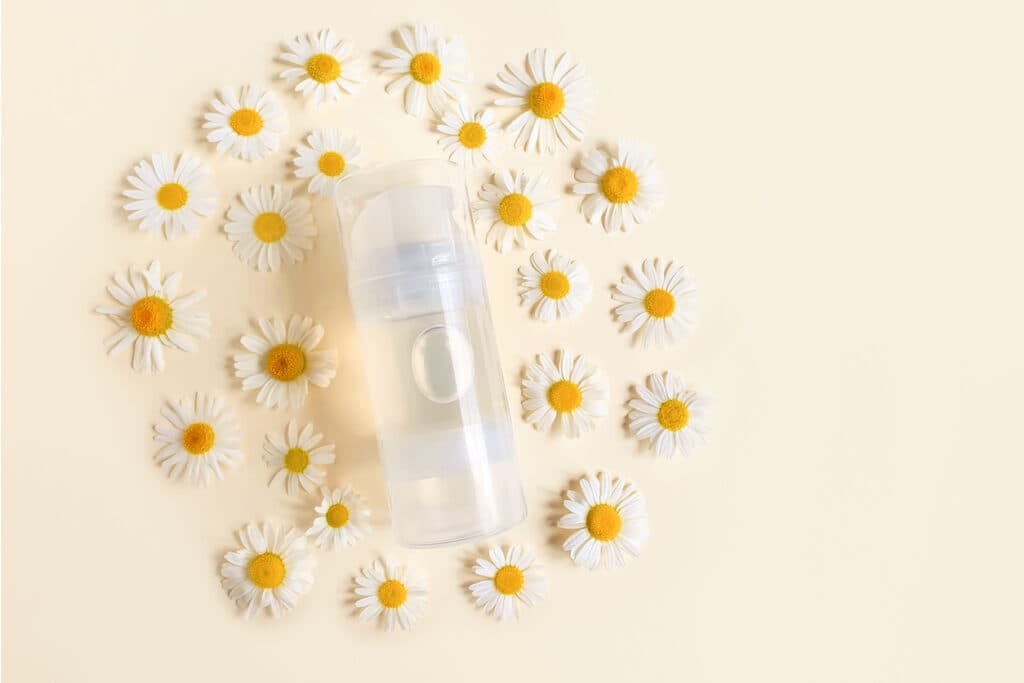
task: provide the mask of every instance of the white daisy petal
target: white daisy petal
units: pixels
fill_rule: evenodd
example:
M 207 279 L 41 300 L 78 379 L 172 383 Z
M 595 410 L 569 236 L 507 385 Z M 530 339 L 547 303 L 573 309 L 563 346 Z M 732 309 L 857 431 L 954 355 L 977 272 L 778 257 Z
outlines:
M 573 193 L 582 196 L 581 211 L 588 222 L 594 224 L 601 223 L 607 232 L 629 231 L 638 224 L 645 222 L 663 202 L 664 192 L 660 171 L 653 167 L 653 153 L 620 139 L 609 151 L 593 150 L 581 158 L 581 164 L 575 171 L 576 184 L 572 188 Z
M 671 261 L 663 262 L 659 259 L 644 261 L 640 269 L 630 268 L 616 288 L 612 298 L 623 303 L 615 308 L 616 319 L 623 324 L 623 329 L 634 336 L 643 347 L 654 346 L 670 347 L 676 345 L 689 335 L 694 325 L 694 313 L 698 300 L 696 283 L 686 268 Z
M 352 56 L 354 50 L 351 41 L 338 38 L 333 30 L 328 28 L 313 34 L 298 36 L 287 43 L 288 50 L 279 57 L 282 61 L 295 66 L 284 70 L 279 76 L 290 82 L 297 82 L 294 90 L 313 100 L 315 106 L 340 99 L 342 91 L 353 95 L 365 81 L 363 61 Z
M 707 424 L 710 400 L 705 396 L 687 388 L 686 384 L 681 378 L 666 372 L 664 376 L 653 374 L 646 379 L 647 388 L 640 386 L 634 387 L 635 397 L 628 403 L 631 409 L 628 418 L 630 432 L 640 441 L 649 440 L 651 448 L 658 457 L 672 458 L 676 455 L 688 455 L 697 447 L 705 443 L 707 438 Z
M 531 256 L 530 265 L 520 267 L 520 295 L 522 304 L 531 305 L 531 313 L 534 318 L 544 321 L 549 321 L 559 318 L 571 317 L 581 311 L 590 300 L 592 295 L 592 288 L 588 274 L 585 268 L 573 258 L 562 256 L 552 249 L 546 255 L 536 252 Z
M 643 499 L 633 485 L 604 473 L 599 473 L 578 481 L 586 505 L 581 504 L 580 495 L 570 489 L 563 503 L 570 512 L 559 521 L 558 527 L 577 530 L 563 542 L 563 547 L 575 563 L 594 570 L 603 562 L 606 568 L 613 569 L 625 564 L 625 555 L 638 556 L 641 543 L 648 537 L 647 516 Z
M 221 567 L 222 584 L 230 599 L 235 600 L 249 620 L 265 607 L 275 619 L 294 607 L 298 596 L 307 593 L 312 586 L 315 563 L 307 549 L 305 539 L 294 528 L 287 531 L 266 525 L 261 530 L 254 524 L 250 524 L 238 533 L 244 550 L 228 552 Z
M 234 245 L 233 250 L 240 260 L 261 271 L 273 271 L 279 269 L 282 258 L 291 263 L 301 262 L 312 247 L 312 237 L 316 235 L 316 228 L 313 222 L 310 202 L 304 198 L 293 198 L 290 189 L 276 184 L 250 187 L 239 195 L 240 204 L 236 204 L 228 210 L 228 223 L 223 227 L 227 237 Z
M 387 632 L 399 628 L 406 630 L 410 629 L 425 611 L 426 601 L 426 589 L 417 576 L 411 573 L 403 566 L 388 560 L 383 564 L 376 560 L 371 566 L 362 568 L 362 576 L 356 576 L 357 586 L 354 591 L 360 598 L 355 605 L 363 610 L 360 615 L 360 621 L 376 620 Z
M 210 104 L 214 111 L 206 114 L 203 128 L 209 130 L 207 140 L 216 143 L 217 152 L 229 151 L 234 157 L 249 161 L 264 158 L 279 147 L 280 137 L 287 127 L 286 115 L 275 95 L 256 86 L 243 86 L 239 94 L 228 88 L 222 89 Z
M 445 115 L 449 101 L 460 101 L 465 98 L 458 84 L 468 81 L 470 75 L 459 71 L 460 66 L 467 58 L 459 36 L 446 41 L 440 34 L 438 27 L 417 23 L 411 29 L 404 27 L 398 30 L 399 41 L 404 49 L 388 48 L 383 51 L 387 58 L 377 64 L 384 73 L 398 77 L 386 86 L 386 91 L 390 93 L 405 89 L 404 100 L 406 112 L 414 116 L 420 116 L 425 110 L 427 104 L 440 117 Z
M 604 416 L 607 412 L 608 385 L 601 373 L 582 356 L 574 358 L 565 350 L 559 350 L 554 361 L 545 354 L 539 354 L 538 361 L 528 367 L 522 384 L 524 417 L 528 423 L 543 431 L 547 430 L 558 420 L 565 435 L 575 438 L 594 428 L 594 418 Z
M 513 244 L 522 247 L 526 245 L 527 238 L 542 239 L 555 227 L 553 216 L 557 199 L 543 197 L 548 180 L 543 174 L 530 175 L 525 172 L 505 170 L 492 176 L 493 182 L 484 185 L 479 193 L 480 200 L 472 203 L 475 222 L 491 224 L 484 240 L 493 244 L 499 252 L 503 252 Z
M 335 462 L 335 444 L 325 444 L 315 449 L 310 450 L 310 443 L 316 443 L 318 439 L 311 442 L 307 435 L 313 433 L 313 424 L 308 424 L 300 433 L 293 418 L 287 425 L 283 442 L 273 435 L 266 435 L 264 441 L 264 461 L 274 471 L 267 486 L 277 486 L 280 481 L 288 495 L 295 495 L 300 488 L 309 493 L 323 480 L 324 474 L 323 466 Z M 352 505 L 360 502 L 353 498 Z M 326 496 L 328 492 L 324 489 L 321 493 Z M 339 519 L 334 516 L 333 521 Z
M 305 145 L 298 145 L 293 162 L 296 167 L 295 176 L 301 178 L 309 178 L 308 191 L 312 194 L 323 196 L 331 196 L 339 182 L 352 172 L 358 169 L 361 161 L 361 149 L 355 138 L 344 137 L 338 129 L 323 129 L 307 136 Z

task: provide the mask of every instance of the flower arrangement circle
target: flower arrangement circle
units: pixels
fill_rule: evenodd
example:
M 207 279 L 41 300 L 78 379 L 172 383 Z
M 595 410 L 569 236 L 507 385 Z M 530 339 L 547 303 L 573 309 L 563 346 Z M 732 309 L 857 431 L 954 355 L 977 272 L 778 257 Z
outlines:
M 123 192 L 124 196 L 132 200 L 124 205 L 130 221 L 139 221 L 139 230 L 144 231 L 157 231 L 162 228 L 167 239 L 175 239 L 183 233 L 196 234 L 199 228 L 199 218 L 211 215 L 215 205 L 215 194 L 209 187 L 211 177 L 208 169 L 196 158 L 186 153 L 182 153 L 175 164 L 169 154 L 152 154 L 152 161 L 142 160 L 133 169 L 133 174 L 126 179 L 132 188 Z
M 494 182 L 484 185 L 479 194 L 481 200 L 471 203 L 475 220 L 491 224 L 485 236 L 485 241 L 493 244 L 499 252 L 505 252 L 512 244 L 524 248 L 528 238 L 543 239 L 546 233 L 555 230 L 555 222 L 549 213 L 557 204 L 557 198 L 542 199 L 548 180 L 544 174 L 529 175 L 525 172 L 505 170 L 493 176 Z
M 545 353 L 538 354 L 538 361 L 527 368 L 522 384 L 522 403 L 527 422 L 539 430 L 548 431 L 557 419 L 562 432 L 571 438 L 578 438 L 582 433 L 594 430 L 594 419 L 607 415 L 608 386 L 600 372 L 596 370 L 583 355 L 573 357 L 567 350 L 558 350 L 554 361 Z
M 168 425 L 154 425 L 154 440 L 163 444 L 155 456 L 156 462 L 166 471 L 171 479 L 184 479 L 187 483 L 207 485 L 212 475 L 222 480 L 224 468 L 234 468 L 243 458 L 239 445 L 240 431 L 236 418 L 231 410 L 225 407 L 223 399 L 196 392 L 191 400 L 184 399 L 167 403 L 160 410 Z
M 589 569 L 594 569 L 603 561 L 606 568 L 612 569 L 624 566 L 626 555 L 639 556 L 640 544 L 649 536 L 648 521 L 644 499 L 632 484 L 604 473 L 600 473 L 579 479 L 580 494 L 570 488 L 563 503 L 568 512 L 559 519 L 558 527 L 574 531 L 562 545 L 574 562 Z
M 407 27 L 398 28 L 397 35 L 400 46 L 384 48 L 381 52 L 385 58 L 378 65 L 384 72 L 398 77 L 385 87 L 388 94 L 404 89 L 404 106 L 408 114 L 418 117 L 423 114 L 425 102 L 439 116 L 444 115 L 449 100 L 463 100 L 463 94 L 458 85 L 469 81 L 472 75 L 458 70 L 458 65 L 467 59 L 460 35 L 448 40 L 442 37 L 438 26 L 415 23 L 411 30 Z
M 267 486 L 274 486 L 283 481 L 283 487 L 289 495 L 296 495 L 300 488 L 308 493 L 313 491 L 322 483 L 324 475 L 323 466 L 335 462 L 335 444 L 321 444 L 324 435 L 314 432 L 313 424 L 307 424 L 300 432 L 296 421 L 293 419 L 288 422 L 284 441 L 279 440 L 275 434 L 266 434 L 264 444 L 264 459 L 267 465 L 275 471 Z
M 270 186 L 262 185 L 249 188 L 238 195 L 242 205 L 235 204 L 228 211 L 228 222 L 224 228 L 228 238 L 234 244 L 233 251 L 240 260 L 262 272 L 279 270 L 283 259 L 293 264 L 303 261 L 306 253 L 313 248 L 313 240 L 317 233 L 313 220 L 309 200 L 301 197 L 293 198 L 290 189 L 275 184 Z
M 342 93 L 354 94 L 365 81 L 363 65 L 360 59 L 353 57 L 353 46 L 351 42 L 337 37 L 333 29 L 327 28 L 316 33 L 297 36 L 287 43 L 287 50 L 279 59 L 294 66 L 282 72 L 279 76 L 289 82 L 299 81 L 294 89 L 305 96 L 313 98 L 314 106 L 341 99 Z
M 321 501 L 314 509 L 316 515 L 313 525 L 306 531 L 306 535 L 312 538 L 315 545 L 320 549 L 338 551 L 354 544 L 369 533 L 370 509 L 360 495 L 349 486 L 331 490 L 325 487 L 320 487 Z
M 379 619 L 386 631 L 393 631 L 396 627 L 407 630 L 423 616 L 426 604 L 426 587 L 418 578 L 403 566 L 390 560 L 384 562 L 376 561 L 370 566 L 362 569 L 362 575 L 356 577 L 355 594 L 360 597 L 354 604 L 360 610 L 359 619 L 364 622 Z
M 293 315 L 286 326 L 283 321 L 273 318 L 259 320 L 258 325 L 263 335 L 243 335 L 240 342 L 249 352 L 234 355 L 235 375 L 242 379 L 242 390 L 258 389 L 256 402 L 274 408 L 297 408 L 303 405 L 307 397 L 310 383 L 323 388 L 327 387 L 336 374 L 336 350 L 316 350 L 324 335 L 324 329 L 310 318 Z
M 492 614 L 501 621 L 518 618 L 520 604 L 532 607 L 544 597 L 547 587 L 545 578 L 536 564 L 534 552 L 514 544 L 506 550 L 499 548 L 491 548 L 488 558 L 477 558 L 473 572 L 485 579 L 469 585 L 469 589 L 476 601 L 476 605 L 483 607 L 485 614 Z
M 630 411 L 628 417 L 630 430 L 638 440 L 650 440 L 650 447 L 658 457 L 670 458 L 677 454 L 688 455 L 707 441 L 707 420 L 711 402 L 707 397 L 688 388 L 684 380 L 670 373 L 652 374 L 647 377 L 646 387 L 638 385 L 633 388 L 637 396 L 629 401 Z
M 216 144 L 218 152 L 229 151 L 234 157 L 249 161 L 260 159 L 277 150 L 280 143 L 280 135 L 286 130 L 286 116 L 275 95 L 256 86 L 244 86 L 239 93 L 230 88 L 221 89 L 218 96 L 211 101 L 212 112 L 205 114 L 204 129 L 210 129 L 207 140 Z
M 533 317 L 545 322 L 577 315 L 590 300 L 592 295 L 592 287 L 588 273 L 581 263 L 575 259 L 561 254 L 552 249 L 545 254 L 537 252 L 531 255 L 529 266 L 520 266 L 519 271 L 521 304 L 530 306 Z
M 309 178 L 308 191 L 312 194 L 323 196 L 330 196 L 344 176 L 358 169 L 358 164 L 361 154 L 361 149 L 355 138 L 343 136 L 337 128 L 327 128 L 310 134 L 306 139 L 306 145 L 299 145 L 293 162 L 296 167 L 295 176 L 301 178 Z
M 617 301 L 622 302 L 614 311 L 617 320 L 624 325 L 625 330 L 639 339 L 643 348 L 651 346 L 669 347 L 677 344 L 689 335 L 695 323 L 694 314 L 698 299 L 696 282 L 686 267 L 671 260 L 649 259 L 643 261 L 640 269 L 629 268 L 611 296 Z
M 491 161 L 502 151 L 502 145 L 495 139 L 499 132 L 499 128 L 491 111 L 486 109 L 474 114 L 465 102 L 459 101 L 454 104 L 443 116 L 436 129 L 441 135 L 439 142 L 451 161 L 463 167 L 477 167 Z
M 602 223 L 606 232 L 630 231 L 637 225 L 645 223 L 656 209 L 661 206 L 664 198 L 664 189 L 661 173 L 654 165 L 653 152 L 632 143 L 620 139 L 608 153 L 598 149 L 593 150 L 581 158 L 581 167 L 575 170 L 576 182 L 571 190 L 576 194 L 584 195 L 580 208 L 589 224 Z
M 297 597 L 308 592 L 312 588 L 315 563 L 308 551 L 304 537 L 295 529 L 286 530 L 267 524 L 261 526 L 251 523 L 238 533 L 242 548 L 227 553 L 221 566 L 222 584 L 230 599 L 235 600 L 239 607 L 245 610 L 246 619 L 250 619 L 263 608 L 268 608 L 273 617 L 277 618 L 295 606 Z

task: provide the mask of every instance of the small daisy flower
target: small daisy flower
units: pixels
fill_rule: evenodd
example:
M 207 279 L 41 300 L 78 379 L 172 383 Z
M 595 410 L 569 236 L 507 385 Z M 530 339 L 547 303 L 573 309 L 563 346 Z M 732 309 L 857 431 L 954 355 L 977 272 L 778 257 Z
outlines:
M 654 373 L 647 377 L 647 388 L 637 385 L 634 390 L 638 397 L 629 401 L 629 430 L 640 440 L 651 439 L 650 448 L 660 457 L 671 458 L 677 453 L 685 456 L 706 442 L 707 417 L 710 407 L 710 399 L 688 388 L 682 379 L 670 373 L 665 373 L 664 377 Z
M 581 355 L 574 358 L 566 350 L 558 350 L 555 363 L 545 354 L 540 354 L 537 362 L 528 367 L 522 383 L 522 405 L 526 413 L 526 421 L 540 430 L 547 431 L 558 418 L 562 432 L 572 438 L 577 438 L 584 432 L 594 430 L 594 418 L 606 416 L 607 412 L 608 386 L 601 374 Z
M 675 345 L 689 334 L 694 325 L 693 313 L 698 300 L 696 284 L 686 267 L 669 260 L 663 263 L 660 259 L 644 260 L 640 271 L 630 267 L 612 294 L 613 299 L 623 303 L 615 308 L 614 312 L 618 321 L 625 324 L 623 329 L 639 338 L 644 349 L 653 345 L 663 347 Z
M 476 599 L 477 606 L 483 606 L 485 614 L 494 614 L 501 622 L 511 618 L 518 618 L 519 602 L 532 607 L 546 594 L 546 580 L 534 563 L 535 559 L 533 552 L 515 545 L 508 548 L 507 554 L 500 548 L 492 548 L 489 553 L 489 559 L 478 558 L 474 567 L 474 573 L 487 579 L 470 585 L 469 590 Z
M 283 321 L 273 318 L 258 320 L 262 335 L 243 335 L 240 342 L 250 353 L 235 354 L 234 359 L 235 375 L 242 379 L 242 390 L 258 389 L 257 402 L 273 408 L 297 408 L 303 405 L 307 397 L 310 383 L 320 387 L 327 387 L 336 374 L 337 350 L 315 350 L 324 336 L 324 328 L 308 317 L 293 315 L 286 326 Z
M 336 186 L 346 174 L 358 169 L 357 163 L 361 154 L 360 146 L 355 138 L 342 136 L 338 129 L 331 128 L 311 133 L 306 139 L 307 145 L 299 145 L 293 162 L 296 167 L 295 175 L 300 178 L 309 178 L 308 192 L 327 197 L 332 194 Z
M 209 216 L 215 205 L 215 194 L 209 187 L 211 179 L 209 171 L 199 160 L 183 152 L 175 164 L 169 154 L 152 154 L 152 163 L 144 159 L 134 167 L 133 174 L 126 179 L 133 188 L 122 193 L 132 200 L 124 205 L 130 221 L 140 221 L 139 229 L 143 231 L 158 230 L 162 227 L 167 238 L 174 239 L 184 232 L 194 234 L 199 230 L 199 218 Z
M 95 312 L 109 316 L 120 329 L 105 340 L 109 355 L 116 355 L 133 345 L 132 366 L 135 371 L 162 371 L 165 366 L 163 347 L 174 348 L 189 352 L 198 351 L 196 340 L 209 338 L 210 318 L 208 313 L 188 310 L 194 304 L 206 297 L 205 290 L 194 291 L 182 296 L 177 296 L 182 276 L 180 272 L 173 273 L 162 279 L 159 261 L 153 261 L 147 269 L 129 268 L 127 277 L 119 273 L 115 275 L 113 283 L 106 288 L 119 305 L 98 307 Z
M 280 481 L 289 495 L 297 494 L 300 486 L 307 493 L 313 491 L 324 479 L 323 465 L 332 464 L 335 460 L 335 444 L 321 444 L 324 435 L 314 432 L 313 424 L 307 424 L 300 432 L 296 422 L 293 418 L 287 425 L 285 440 L 281 441 L 275 434 L 266 434 L 263 448 L 265 461 L 268 466 L 276 470 L 267 486 L 274 486 Z
M 521 171 L 511 172 L 506 170 L 494 175 L 494 183 L 485 184 L 479 194 L 481 201 L 472 202 L 474 218 L 479 221 L 491 224 L 484 240 L 493 244 L 499 252 L 504 252 L 513 244 L 524 248 L 528 238 L 544 239 L 546 232 L 555 230 L 555 221 L 548 212 L 557 205 L 557 198 L 541 199 L 548 181 L 544 174 L 530 175 Z
M 332 29 L 324 29 L 313 35 L 297 36 L 287 43 L 287 51 L 280 56 L 281 60 L 296 66 L 281 72 L 280 77 L 290 82 L 299 81 L 294 89 L 308 97 L 312 95 L 315 107 L 323 102 L 338 101 L 343 93 L 352 94 L 365 82 L 362 60 L 352 57 L 354 47 L 350 41 L 338 38 Z
M 230 599 L 235 600 L 239 607 L 245 609 L 245 618 L 250 619 L 264 607 L 268 607 L 273 617 L 277 618 L 294 607 L 298 596 L 309 592 L 313 584 L 315 563 L 307 548 L 305 539 L 298 530 L 278 528 L 265 523 L 260 527 L 250 522 L 238 535 L 243 548 L 226 553 L 221 568 L 222 584 Z
M 464 167 L 481 166 L 493 160 L 502 148 L 495 138 L 500 130 L 490 110 L 483 110 L 474 115 L 466 103 L 461 101 L 455 103 L 443 117 L 436 129 L 443 135 L 439 141 L 452 162 Z
M 585 195 L 580 208 L 589 224 L 602 223 L 606 232 L 629 231 L 635 226 L 644 223 L 663 201 L 664 193 L 661 173 L 654 165 L 653 153 L 637 145 L 620 140 L 609 154 L 596 149 L 581 158 L 581 167 L 575 170 L 576 183 L 572 189 L 575 194 Z
M 212 99 L 211 106 L 214 111 L 206 114 L 203 129 L 210 129 L 207 140 L 216 144 L 218 153 L 229 150 L 234 157 L 249 161 L 262 158 L 279 148 L 280 136 L 286 129 L 286 116 L 275 95 L 256 86 L 244 86 L 238 95 L 234 89 L 224 88 L 219 91 L 219 97 Z
M 154 439 L 163 445 L 155 456 L 156 462 L 167 471 L 171 479 L 185 478 L 186 483 L 207 485 L 212 474 L 219 479 L 223 479 L 223 468 L 233 468 L 244 458 L 239 448 L 239 426 L 233 412 L 225 407 L 223 399 L 196 393 L 194 399 L 169 402 L 161 409 L 161 413 L 170 426 L 156 425 Z
M 410 629 L 413 624 L 422 617 L 426 604 L 426 586 L 403 566 L 388 560 L 383 563 L 376 561 L 369 567 L 362 569 L 362 576 L 357 576 L 355 594 L 362 597 L 356 601 L 355 606 L 361 609 L 359 619 L 364 622 L 372 620 L 383 614 L 382 620 L 385 630 L 392 631 L 397 626 L 404 630 Z
M 544 321 L 571 317 L 579 313 L 592 296 L 592 287 L 587 271 L 576 259 L 559 254 L 553 249 L 544 254 L 536 252 L 530 257 L 530 267 L 524 266 L 519 267 L 521 304 L 532 306 L 531 312 L 534 318 Z
M 399 76 L 385 87 L 388 94 L 403 89 L 405 109 L 408 114 L 418 117 L 422 115 L 426 102 L 439 117 L 445 113 L 449 99 L 462 100 L 464 96 L 457 84 L 468 82 L 471 78 L 471 74 L 457 70 L 459 65 L 467 60 L 460 35 L 447 40 L 442 37 L 438 26 L 416 23 L 412 28 L 402 27 L 396 32 L 401 46 L 382 49 L 382 53 L 386 58 L 378 65 L 385 73 Z
M 535 150 L 540 153 L 554 153 L 557 142 L 564 148 L 584 137 L 584 121 L 591 96 L 590 80 L 581 65 L 573 64 L 569 53 L 558 55 L 549 49 L 537 49 L 528 53 L 526 60 L 527 70 L 507 63 L 504 71 L 497 75 L 497 87 L 510 96 L 497 99 L 495 105 L 525 108 L 522 112 L 506 126 L 506 131 L 517 134 L 515 145 L 526 151 Z
M 625 565 L 625 554 L 639 556 L 640 544 L 649 536 L 648 521 L 644 499 L 631 483 L 600 473 L 596 476 L 589 476 L 578 481 L 583 495 L 569 489 L 563 504 L 569 512 L 558 520 L 558 527 L 576 531 L 562 544 L 574 562 L 589 569 L 596 569 L 603 557 L 605 568 L 612 569 Z
M 315 507 L 316 517 L 313 524 L 306 532 L 306 536 L 313 537 L 316 546 L 325 550 L 341 550 L 355 543 L 369 533 L 370 510 L 363 500 L 349 485 L 343 488 L 331 490 L 321 486 L 322 501 Z
M 241 205 L 233 204 L 227 214 L 229 221 L 224 228 L 229 240 L 234 243 L 233 251 L 240 260 L 262 272 L 279 270 L 283 258 L 293 264 L 303 261 L 306 253 L 312 249 L 317 232 L 313 221 L 310 202 L 304 198 L 293 198 L 290 189 L 276 184 L 271 186 L 262 185 L 252 187 L 240 194 Z

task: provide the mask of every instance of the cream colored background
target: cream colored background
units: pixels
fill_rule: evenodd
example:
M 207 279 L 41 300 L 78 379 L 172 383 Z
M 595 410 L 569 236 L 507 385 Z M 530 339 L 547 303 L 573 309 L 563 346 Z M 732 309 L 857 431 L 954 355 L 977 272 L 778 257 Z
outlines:
M 140 2 L 136 0 L 51 3 L 17 0 L 3 6 L 3 672 L 10 683 L 45 681 L 524 681 L 1020 681 L 1024 621 L 1021 440 L 1024 99 L 1023 13 L 1015 2 L 658 3 L 518 2 Z M 374 162 L 439 154 L 429 122 L 407 117 L 376 75 L 359 96 L 315 111 L 274 80 L 279 42 L 331 24 L 366 52 L 388 44 L 391 29 L 418 17 L 439 19 L 448 33 L 465 34 L 476 79 L 469 93 L 478 106 L 500 66 L 539 45 L 571 49 L 588 68 L 600 94 L 586 147 L 626 133 L 655 146 L 670 189 L 667 204 L 652 223 L 625 237 L 587 226 L 566 194 L 552 246 L 582 256 L 595 281 L 596 297 L 581 319 L 543 327 L 517 305 L 514 271 L 528 253 L 484 254 L 509 398 L 517 405 L 519 371 L 534 353 L 566 344 L 593 357 L 611 377 L 612 415 L 578 443 L 537 434 L 514 416 L 530 515 L 525 524 L 497 540 L 535 546 L 550 576 L 550 598 L 515 624 L 500 625 L 476 612 L 465 590 L 474 546 L 434 551 L 401 551 L 391 541 L 359 358 L 330 212 L 318 205 L 321 235 L 310 263 L 263 276 L 238 263 L 219 228 L 232 194 L 255 182 L 294 182 L 289 151 L 313 126 L 338 125 L 359 137 Z M 373 537 L 342 555 L 320 555 L 316 587 L 286 619 L 244 622 L 221 590 L 216 571 L 237 527 L 252 519 L 308 524 L 311 506 L 268 489 L 259 447 L 266 429 L 282 429 L 288 415 L 258 407 L 230 376 L 228 356 L 253 317 L 308 313 L 328 324 L 327 343 L 340 349 L 340 376 L 296 414 L 313 419 L 339 447 L 331 481 L 350 481 L 367 494 L 378 517 Z M 156 258 L 208 292 L 214 334 L 197 355 L 171 353 L 163 375 L 134 375 L 127 357 L 106 358 L 101 342 L 114 328 L 93 310 L 112 272 Z M 550 521 L 566 484 L 597 467 L 632 476 L 648 498 L 653 535 L 642 556 L 617 574 L 576 569 L 560 549 Z M 153 465 L 151 430 L 162 401 L 197 390 L 222 392 L 242 416 L 247 460 L 228 479 L 203 491 L 173 484 Z M 625 265 L 660 253 L 689 263 L 704 289 L 703 315 L 697 335 L 676 352 L 640 352 L 612 323 L 608 288 Z M 144 154 L 195 151 L 212 163 L 221 200 L 198 237 L 172 242 L 135 231 L 120 208 L 124 177 Z M 624 434 L 624 402 L 631 384 L 660 369 L 680 372 L 716 398 L 713 445 L 688 461 L 657 461 Z M 287 104 L 292 123 L 280 152 L 254 165 L 214 155 L 197 125 L 215 86 L 250 82 L 271 85 Z M 353 574 L 380 553 L 409 561 L 431 579 L 431 608 L 415 632 L 387 635 L 356 621 L 349 603 Z M 562 187 L 579 147 L 549 160 L 509 152 L 501 163 L 547 170 Z

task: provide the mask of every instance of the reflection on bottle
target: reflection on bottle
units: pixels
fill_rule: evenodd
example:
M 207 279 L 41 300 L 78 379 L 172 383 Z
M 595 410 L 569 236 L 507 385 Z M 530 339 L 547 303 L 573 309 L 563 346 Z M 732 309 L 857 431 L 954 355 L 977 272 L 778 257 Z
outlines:
M 413 378 L 420 392 L 431 401 L 444 404 L 458 400 L 472 384 L 474 379 L 473 350 L 463 333 L 456 328 L 444 325 L 437 325 L 426 329 L 417 336 L 412 345 L 411 359 Z

